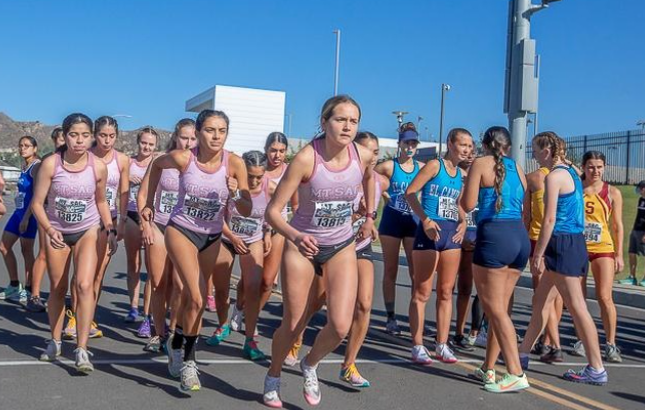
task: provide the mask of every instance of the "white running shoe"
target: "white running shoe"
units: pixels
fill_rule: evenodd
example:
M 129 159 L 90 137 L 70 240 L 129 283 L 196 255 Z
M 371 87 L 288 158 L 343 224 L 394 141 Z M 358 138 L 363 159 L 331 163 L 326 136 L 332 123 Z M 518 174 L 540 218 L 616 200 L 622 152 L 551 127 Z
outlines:
M 303 394 L 305 399 L 309 405 L 314 406 L 318 405 L 321 400 L 321 394 L 317 374 L 317 366 L 308 366 L 306 363 L 306 357 L 300 362 L 300 366 L 304 379 L 303 390 Z
M 282 408 L 283 404 L 280 398 L 280 377 L 273 377 L 268 375 L 265 376 L 264 387 L 263 401 L 266 406 L 273 408 Z
M 74 352 L 76 356 L 75 362 L 76 368 L 79 372 L 87 374 L 93 371 L 94 367 L 88 357 L 93 356 L 93 354 L 85 349 L 80 347 L 78 347 Z
M 451 364 L 455 363 L 458 361 L 453 352 L 446 343 L 438 343 L 436 347 L 435 355 L 436 359 L 444 363 Z
M 392 335 L 397 336 L 401 335 L 401 331 L 396 320 L 397 319 L 390 319 L 386 321 L 386 326 L 385 328 L 387 333 Z
M 575 356 L 584 357 L 586 356 L 586 354 L 584 346 L 581 340 L 578 340 L 572 345 L 573 349 L 571 353 L 571 354 Z
M 478 334 L 474 343 L 474 345 L 478 347 L 485 348 L 487 347 L 487 333 L 484 329 L 478 333 Z
M 425 346 L 421 345 L 417 345 L 412 348 L 412 362 L 417 364 L 426 365 L 430 365 L 434 362 L 430 356 L 429 352 Z
M 231 330 L 235 331 L 239 331 L 241 330 L 242 322 L 244 317 L 243 313 L 243 309 L 239 311 L 235 303 L 233 306 L 230 320 L 230 324 Z
M 172 342 L 173 336 L 170 336 L 166 343 L 166 349 L 168 356 L 168 370 L 171 377 L 175 378 L 179 378 L 181 374 L 181 370 L 184 364 L 183 359 L 182 349 L 172 349 Z
M 201 384 L 198 377 L 199 374 L 197 365 L 194 360 L 186 361 L 181 369 L 181 382 L 180 387 L 182 391 L 199 391 L 201 387 Z
M 40 355 L 40 361 L 53 361 L 57 359 L 61 355 L 62 349 L 62 342 L 51 339 L 48 343 L 45 351 Z

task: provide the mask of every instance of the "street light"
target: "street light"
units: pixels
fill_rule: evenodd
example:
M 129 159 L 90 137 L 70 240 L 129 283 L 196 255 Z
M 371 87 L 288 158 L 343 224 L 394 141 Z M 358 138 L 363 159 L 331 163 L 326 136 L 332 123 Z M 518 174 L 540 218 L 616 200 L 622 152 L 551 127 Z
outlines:
M 417 119 L 417 129 L 420 133 L 421 128 L 420 126 L 421 122 L 425 119 L 421 116 L 418 116 Z
M 405 115 L 409 113 L 410 112 L 400 111 L 393 111 L 392 114 L 394 114 L 396 116 L 398 124 L 397 132 L 400 132 L 402 123 L 403 123 L 404 117 Z
M 450 90 L 451 86 L 448 84 L 442 83 L 441 88 L 441 98 L 440 115 L 439 138 L 439 149 L 438 153 L 440 156 L 442 151 L 443 133 L 444 108 L 445 92 Z
M 644 135 L 645 133 L 645 120 L 639 120 L 636 124 L 636 125 L 641 127 L 641 130 Z
M 336 36 L 336 47 L 335 64 L 334 87 L 334 95 L 335 97 L 338 93 L 339 69 L 340 53 L 340 45 L 341 33 L 340 29 L 337 29 L 332 32 L 337 35 Z

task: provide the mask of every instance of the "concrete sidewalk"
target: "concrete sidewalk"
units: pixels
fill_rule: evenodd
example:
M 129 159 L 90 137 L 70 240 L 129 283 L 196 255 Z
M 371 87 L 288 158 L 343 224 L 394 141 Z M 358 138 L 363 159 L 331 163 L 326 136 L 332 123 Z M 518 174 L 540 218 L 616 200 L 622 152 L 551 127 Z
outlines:
M 636 308 L 645 309 L 645 287 L 629 285 L 622 285 L 615 281 L 613 289 L 613 296 L 615 304 Z M 531 289 L 532 287 L 532 279 L 529 271 L 525 269 L 518 283 L 518 286 Z M 596 301 L 596 292 L 593 278 L 590 275 L 587 282 L 587 297 Z M 376 260 L 382 261 L 383 259 L 381 247 L 373 244 L 374 258 Z M 407 267 L 407 260 L 403 251 L 399 257 L 399 264 Z

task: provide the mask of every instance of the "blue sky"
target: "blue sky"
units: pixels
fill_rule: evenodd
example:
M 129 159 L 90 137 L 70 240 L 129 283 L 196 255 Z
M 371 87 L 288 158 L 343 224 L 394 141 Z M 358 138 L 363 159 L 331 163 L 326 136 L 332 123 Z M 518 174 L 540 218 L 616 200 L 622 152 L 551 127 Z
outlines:
M 461 125 L 475 134 L 491 125 L 508 123 L 502 111 L 507 7 L 507 0 L 382 1 L 294 0 L 181 1 L 161 0 L 72 0 L 47 1 L 3 1 L 0 5 L 0 110 L 19 120 L 39 120 L 52 125 L 74 110 L 93 116 L 119 113 L 132 115 L 132 119 L 121 119 L 122 128 L 130 129 L 147 124 L 168 128 L 184 115 L 185 100 L 216 84 L 283 90 L 287 92 L 287 112 L 292 113 L 294 136 L 311 136 L 315 132 L 321 104 L 332 94 L 336 28 L 342 29 L 340 91 L 356 97 L 363 109 L 362 127 L 384 137 L 394 135 L 395 121 L 391 111 L 401 109 L 411 112 L 407 119 L 425 118 L 420 128 L 438 136 L 440 85 L 443 81 L 452 85 L 446 101 L 445 129 Z M 532 33 L 542 59 L 540 94 L 540 129 L 553 129 L 565 136 L 636 128 L 635 121 L 645 117 L 645 24 L 645 0 L 564 0 L 533 16 Z

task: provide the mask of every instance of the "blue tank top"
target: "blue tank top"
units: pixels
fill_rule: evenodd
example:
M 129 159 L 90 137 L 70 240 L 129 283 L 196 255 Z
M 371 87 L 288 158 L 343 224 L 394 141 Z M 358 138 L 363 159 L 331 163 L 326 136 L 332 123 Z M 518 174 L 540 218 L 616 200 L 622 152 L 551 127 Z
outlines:
M 17 185 L 18 191 L 15 198 L 15 207 L 16 211 L 25 212 L 29 208 L 33 195 L 34 182 L 34 178 L 31 174 L 33 167 L 41 160 L 37 160 L 32 162 L 26 169 L 22 171 L 18 180 Z
M 408 173 L 402 169 L 396 157 L 393 161 L 393 172 L 390 181 L 390 185 L 387 191 L 390 198 L 387 204 L 389 207 L 399 212 L 411 214 L 412 211 L 405 197 L 405 193 L 410 182 L 415 178 L 419 171 L 419 166 L 417 161 L 413 160 L 414 166 L 413 171 Z
M 454 177 L 449 175 L 445 167 L 444 160 L 440 158 L 439 163 L 439 170 L 436 176 L 427 182 L 423 187 L 421 195 L 421 203 L 425 213 L 431 220 L 452 221 L 458 221 L 459 217 L 458 206 L 457 202 L 463 186 L 463 179 L 459 167 Z
M 496 203 L 498 196 L 493 187 L 481 187 L 479 192 L 478 201 L 477 223 L 483 222 L 496 219 L 515 220 L 521 220 L 525 190 L 521 180 L 519 174 L 515 161 L 507 157 L 503 157 L 503 162 L 506 170 L 506 174 L 503 182 L 501 191 L 502 201 L 502 207 L 498 213 L 496 210 Z
M 574 183 L 574 191 L 566 194 L 562 194 L 558 196 L 554 233 L 561 233 L 574 234 L 583 233 L 585 225 L 584 211 L 583 187 L 580 178 L 572 167 L 564 166 L 558 166 L 553 169 L 563 169 L 567 171 L 571 177 Z

